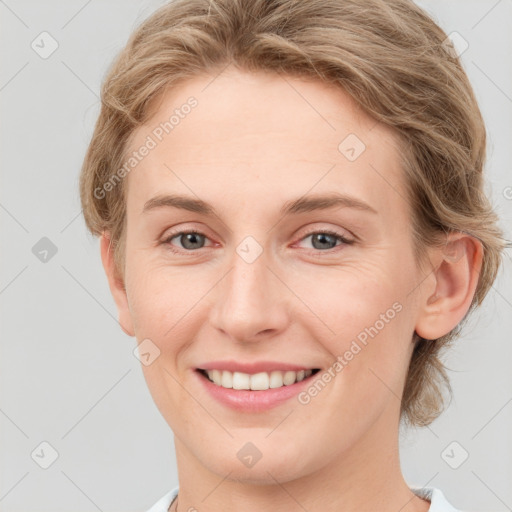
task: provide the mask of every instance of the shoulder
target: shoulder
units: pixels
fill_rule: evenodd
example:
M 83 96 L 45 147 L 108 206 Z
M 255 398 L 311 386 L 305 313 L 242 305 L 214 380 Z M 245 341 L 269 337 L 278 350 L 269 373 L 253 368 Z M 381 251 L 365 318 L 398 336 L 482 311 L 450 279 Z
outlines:
M 422 498 L 429 500 L 431 503 L 429 510 L 429 512 L 464 512 L 458 509 L 457 509 L 450 504 L 440 489 L 432 487 L 416 488 L 412 487 L 411 490 L 416 494 Z
M 429 512 L 463 512 L 453 507 L 448 501 L 440 489 L 431 487 L 426 487 L 422 488 L 411 488 L 412 491 L 419 496 L 428 500 L 431 502 Z M 179 487 L 176 487 L 160 498 L 147 512 L 167 512 L 170 505 L 178 493 Z
M 167 512 L 169 507 L 171 503 L 178 494 L 178 486 L 167 493 L 158 500 L 151 508 L 146 511 L 148 512 Z

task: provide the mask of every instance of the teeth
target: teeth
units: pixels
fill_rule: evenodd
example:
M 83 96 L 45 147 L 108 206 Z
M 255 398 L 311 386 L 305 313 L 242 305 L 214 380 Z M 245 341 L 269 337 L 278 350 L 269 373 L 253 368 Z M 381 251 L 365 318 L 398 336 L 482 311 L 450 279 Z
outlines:
M 293 384 L 301 381 L 308 377 L 312 374 L 312 370 L 288 371 L 282 371 L 262 372 L 255 374 L 249 374 L 238 372 L 223 371 L 214 369 L 215 370 L 206 370 L 209 379 L 216 384 L 225 388 L 241 390 L 266 390 L 270 388 L 277 388 Z
M 226 388 L 232 388 L 233 386 L 233 374 L 230 372 L 222 372 L 221 378 L 218 384 Z
M 246 374 L 239 374 L 246 376 L 248 381 L 250 380 L 250 390 L 265 390 L 269 389 L 270 378 L 269 374 L 265 372 L 260 373 L 251 375 L 250 377 Z M 246 387 L 241 389 L 247 389 Z

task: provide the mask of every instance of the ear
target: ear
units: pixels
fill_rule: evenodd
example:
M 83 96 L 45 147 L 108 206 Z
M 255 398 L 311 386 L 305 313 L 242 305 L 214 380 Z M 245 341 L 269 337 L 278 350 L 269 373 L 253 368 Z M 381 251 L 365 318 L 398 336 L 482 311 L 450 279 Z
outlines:
M 125 288 L 123 279 L 119 272 L 114 262 L 113 249 L 111 246 L 111 240 L 108 232 L 104 232 L 101 237 L 100 241 L 101 251 L 101 257 L 103 265 L 108 281 L 111 293 L 117 306 L 120 326 L 125 333 L 130 336 L 134 336 L 134 331 Z
M 434 250 L 431 261 L 435 262 L 430 281 L 431 285 L 422 298 L 420 313 L 416 325 L 416 333 L 421 337 L 428 340 L 436 339 L 448 333 L 459 324 L 469 309 L 477 286 L 483 259 L 483 248 L 480 241 L 464 233 L 450 233 L 445 246 Z

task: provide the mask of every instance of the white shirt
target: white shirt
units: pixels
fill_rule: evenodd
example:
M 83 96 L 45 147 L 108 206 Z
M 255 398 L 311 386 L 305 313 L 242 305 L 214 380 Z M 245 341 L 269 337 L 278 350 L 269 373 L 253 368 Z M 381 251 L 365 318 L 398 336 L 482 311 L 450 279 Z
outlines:
M 410 488 L 414 493 L 431 502 L 429 512 L 463 512 L 454 508 L 446 499 L 440 489 L 431 487 L 421 488 L 414 488 Z M 165 495 L 152 506 L 147 512 L 167 512 L 170 505 L 174 498 L 177 496 L 179 487 L 176 487 Z

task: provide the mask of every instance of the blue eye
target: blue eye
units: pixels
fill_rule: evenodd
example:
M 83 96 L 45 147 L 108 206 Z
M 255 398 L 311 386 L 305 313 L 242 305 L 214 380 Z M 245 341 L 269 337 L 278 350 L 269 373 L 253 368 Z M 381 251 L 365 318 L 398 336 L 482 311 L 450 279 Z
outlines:
M 192 251 L 196 249 L 200 249 L 204 247 L 204 243 L 207 238 L 205 235 L 197 231 L 184 231 L 171 235 L 163 241 L 168 244 L 172 246 L 171 241 L 176 238 L 180 240 L 183 248 L 187 251 Z
M 194 230 L 172 233 L 161 242 L 167 245 L 173 253 L 180 253 L 193 252 L 199 249 L 206 247 L 205 242 L 210 239 L 201 232 Z M 340 233 L 334 231 L 324 230 L 310 232 L 300 240 L 303 241 L 311 237 L 313 248 L 318 252 L 327 252 L 332 250 L 341 245 L 349 245 L 354 243 L 354 240 L 348 239 Z M 179 239 L 181 247 L 177 247 L 171 242 L 176 239 Z
M 302 241 L 308 239 L 306 238 L 311 238 L 312 244 L 314 249 L 324 252 L 327 250 L 331 250 L 340 245 L 349 245 L 353 243 L 353 240 L 349 240 L 344 236 L 339 233 L 332 231 L 315 231 L 309 234 L 302 238 Z M 339 244 L 336 242 L 340 242 Z

